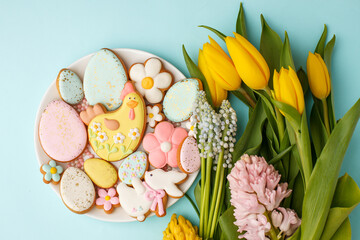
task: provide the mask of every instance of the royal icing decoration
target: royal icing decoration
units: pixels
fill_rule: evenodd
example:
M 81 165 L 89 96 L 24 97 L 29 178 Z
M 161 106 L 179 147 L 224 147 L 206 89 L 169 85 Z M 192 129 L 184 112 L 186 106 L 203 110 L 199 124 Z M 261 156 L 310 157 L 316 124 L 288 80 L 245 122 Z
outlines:
M 95 189 L 93 184 L 89 177 L 81 169 L 70 167 L 65 170 L 61 179 L 60 186 L 60 194 L 65 205 L 72 211 L 78 213 L 85 213 L 91 209 L 94 204 L 95 200 Z
M 116 109 L 120 107 L 122 100 L 120 97 L 122 91 L 127 80 L 127 74 L 126 69 L 123 65 L 121 60 L 115 53 L 108 49 L 102 49 L 95 53 L 89 61 L 85 70 L 84 79 L 84 90 L 86 98 L 89 104 L 92 105 L 99 103 L 103 104 L 107 109 L 111 111 Z
M 103 208 L 105 212 L 105 213 L 109 214 L 113 212 L 113 209 L 120 206 L 119 198 L 115 195 L 117 195 L 115 188 L 110 188 L 108 191 L 104 189 L 99 189 L 98 192 L 98 196 L 99 196 L 96 200 L 96 204 L 97 208 Z
M 94 184 L 102 188 L 109 188 L 115 185 L 117 181 L 117 171 L 114 166 L 110 163 L 104 160 L 95 158 L 93 158 L 85 161 L 84 166 L 84 170 L 86 174 L 90 177 Z
M 190 122 L 189 120 L 186 124 L 186 128 L 190 131 L 188 131 L 188 136 L 194 136 L 192 137 L 196 138 L 196 133 L 195 128 L 198 121 L 194 115 L 193 114 L 190 118 Z
M 186 120 L 190 118 L 192 114 L 192 108 L 195 101 L 197 97 L 199 91 L 202 90 L 202 85 L 198 79 L 189 78 L 178 82 L 173 85 L 167 92 L 164 98 L 163 105 L 163 111 L 165 115 L 170 121 L 177 122 L 181 122 Z
M 156 58 L 150 58 L 143 64 L 139 63 L 132 65 L 129 71 L 129 75 L 130 79 L 134 81 L 136 89 L 144 96 L 146 100 L 152 104 L 160 103 L 162 101 L 164 93 L 163 92 L 171 86 L 173 80 L 171 74 L 163 69 L 162 64 L 160 60 Z
M 48 184 L 51 182 L 54 184 L 58 184 L 60 180 L 61 176 L 62 171 L 63 173 L 63 169 L 61 166 L 57 165 L 55 161 L 54 160 L 50 160 L 47 164 L 43 164 L 40 169 L 40 170 L 43 175 L 43 179 L 44 183 Z
M 49 157 L 55 160 L 62 162 L 70 161 L 78 157 L 84 150 L 87 144 L 87 138 L 86 129 L 77 112 L 69 105 L 62 101 L 51 101 L 42 114 L 39 125 L 39 137 L 41 145 L 44 150 Z
M 176 185 L 181 183 L 187 178 L 187 174 L 173 170 L 166 172 L 164 170 L 160 169 L 154 169 L 156 170 L 149 171 L 145 173 L 145 182 L 152 188 L 156 190 L 165 190 L 166 193 L 170 196 L 174 198 L 181 198 L 184 194 Z
M 68 69 L 62 69 L 59 73 L 56 83 L 59 94 L 63 100 L 69 104 L 75 105 L 76 104 L 80 103 L 83 99 L 84 97 L 83 86 L 82 82 L 78 76 L 72 71 Z
M 178 158 L 178 165 L 180 169 L 181 170 L 186 173 L 192 173 L 198 171 L 200 167 L 201 161 L 197 143 L 195 138 L 190 136 L 190 137 L 185 138 L 179 149 Z
M 86 110 L 88 107 L 89 106 L 87 101 L 86 98 L 83 98 L 83 100 L 77 104 L 73 106 L 75 110 L 79 113 Z
M 144 174 L 148 167 L 147 158 L 147 157 L 146 153 L 139 151 L 137 151 L 126 158 L 124 159 L 119 167 L 118 172 L 119 180 L 129 185 L 132 185 L 132 179 L 135 178 L 142 178 Z
M 84 161 L 90 158 L 94 158 L 94 156 L 89 149 L 92 147 L 88 144 L 82 155 L 76 159 L 72 161 L 67 163 L 67 167 L 76 167 L 82 170 L 83 170 Z
M 143 98 L 133 87 L 132 83 L 127 82 L 121 95 L 121 99 L 123 99 L 123 103 L 121 107 L 114 111 L 95 116 L 89 123 L 88 131 L 89 141 L 96 154 L 103 159 L 110 161 L 117 161 L 126 157 L 136 150 L 139 145 L 145 130 L 146 120 L 146 110 Z M 82 112 L 82 115 L 86 115 L 86 112 Z
M 158 122 L 164 121 L 165 117 L 163 113 L 161 113 L 162 109 L 162 106 L 159 104 L 152 106 L 147 106 L 147 122 L 151 128 L 154 128 Z
M 188 135 L 186 130 L 180 127 L 175 128 L 170 122 L 160 122 L 155 128 L 154 133 L 150 133 L 146 134 L 143 140 L 143 146 L 145 150 L 149 153 L 149 161 L 151 165 L 157 168 L 163 168 L 167 164 L 173 167 L 177 167 L 177 154 L 178 148 L 181 143 Z

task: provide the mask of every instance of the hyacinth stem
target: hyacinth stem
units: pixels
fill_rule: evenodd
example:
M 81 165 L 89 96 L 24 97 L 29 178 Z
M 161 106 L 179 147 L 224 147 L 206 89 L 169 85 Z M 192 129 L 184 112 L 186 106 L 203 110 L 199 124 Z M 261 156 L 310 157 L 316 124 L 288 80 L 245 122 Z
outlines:
M 326 98 L 322 98 L 324 99 L 321 99 L 323 108 L 324 121 L 326 129 L 328 136 L 330 136 L 330 131 L 329 118 L 328 107 L 327 103 Z
M 202 201 L 204 205 L 204 228 L 204 233 L 206 233 L 207 225 L 208 225 L 209 211 L 210 194 L 211 184 L 211 176 L 212 164 L 213 160 L 212 158 L 208 156 L 206 160 L 206 175 L 205 190 L 204 199 L 202 199 Z
M 265 210 L 264 214 L 266 217 L 271 226 L 271 228 L 269 232 L 267 234 L 270 238 L 272 240 L 279 240 L 278 236 L 279 234 L 279 233 L 278 229 L 273 226 L 271 219 L 268 212 L 266 211 Z
M 205 206 L 203 202 L 204 197 L 205 193 L 205 184 L 204 180 L 206 175 L 206 158 L 202 157 L 201 158 L 201 180 L 202 178 L 201 187 L 201 200 L 199 208 L 200 210 L 200 219 L 199 230 L 200 236 L 203 232 L 204 226 L 204 206 Z M 202 148 L 201 152 L 203 153 L 204 151 Z
M 251 97 L 245 90 L 243 87 L 241 87 L 236 90 L 239 91 L 245 98 L 253 109 L 254 107 L 255 109 L 256 103 Z

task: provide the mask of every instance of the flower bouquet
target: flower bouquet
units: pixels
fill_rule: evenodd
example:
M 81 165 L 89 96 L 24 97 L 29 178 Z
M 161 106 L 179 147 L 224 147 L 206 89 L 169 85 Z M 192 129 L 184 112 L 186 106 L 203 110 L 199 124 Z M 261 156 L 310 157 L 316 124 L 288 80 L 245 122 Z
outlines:
M 354 180 L 346 174 L 338 179 L 343 159 L 360 115 L 360 100 L 339 120 L 336 120 L 334 108 L 330 69 L 332 52 L 335 42 L 335 35 L 328 43 L 326 26 L 314 51 L 309 53 L 305 70 L 293 61 L 289 38 L 285 31 L 284 41 L 268 24 L 261 15 L 262 30 L 259 51 L 247 39 L 244 10 L 241 4 L 234 36 L 227 36 L 219 31 L 207 26 L 200 26 L 214 32 L 226 45 L 229 56 L 213 38 L 200 49 L 198 57 L 198 64 L 195 64 L 183 47 L 184 56 L 190 75 L 201 80 L 204 88 L 193 107 L 192 128 L 196 136 L 201 157 L 201 178 L 194 192 L 196 201 L 193 205 L 198 213 L 200 221 L 198 234 L 203 239 L 306 239 L 351 239 L 351 229 L 348 216 L 360 201 L 360 191 Z M 229 91 L 249 107 L 249 121 L 243 134 L 236 140 L 237 122 L 236 113 L 227 99 Z M 180 239 L 196 239 L 194 237 Z

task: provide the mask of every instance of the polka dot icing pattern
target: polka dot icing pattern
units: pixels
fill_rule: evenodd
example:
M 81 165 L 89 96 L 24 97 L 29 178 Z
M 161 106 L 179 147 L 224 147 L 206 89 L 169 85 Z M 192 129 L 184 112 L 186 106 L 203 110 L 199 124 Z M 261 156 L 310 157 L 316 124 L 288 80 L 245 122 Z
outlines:
M 144 174 L 148 167 L 147 158 L 147 154 L 141 151 L 137 151 L 126 158 L 123 161 L 120 166 L 118 170 L 118 175 L 120 180 L 128 185 L 132 185 L 132 178 L 136 177 L 138 178 L 142 178 Z
M 72 211 L 78 213 L 84 213 L 90 210 L 94 204 L 96 195 L 94 186 L 92 182 L 85 172 L 77 168 L 71 167 L 66 169 L 61 179 L 60 186 L 60 194 L 65 205 Z
M 42 114 L 39 125 L 39 137 L 41 145 L 49 157 L 55 160 L 62 162 L 70 161 L 78 157 L 84 150 L 87 144 L 87 132 L 85 126 L 79 117 L 79 114 L 69 105 L 62 101 L 57 100 L 49 103 L 45 110 Z
M 120 97 L 122 91 L 127 80 L 127 74 L 126 69 L 123 65 L 122 62 L 115 53 L 108 49 L 102 49 L 94 54 L 90 60 L 85 70 L 84 81 L 84 87 L 85 95 L 89 105 L 94 105 L 98 103 L 102 104 L 109 110 L 115 110 L 121 105 L 122 101 Z
M 72 71 L 68 69 L 62 69 L 59 73 L 57 80 L 57 87 L 59 94 L 63 100 L 69 104 L 73 104 L 72 105 L 80 103 L 84 97 L 83 86 L 82 82 L 78 76 Z
M 202 88 L 200 81 L 196 79 L 189 78 L 176 83 L 168 90 L 164 98 L 163 105 L 163 110 L 165 115 L 170 121 L 177 122 L 181 122 L 186 120 L 190 118 L 192 114 L 192 107 L 197 97 L 198 93 Z

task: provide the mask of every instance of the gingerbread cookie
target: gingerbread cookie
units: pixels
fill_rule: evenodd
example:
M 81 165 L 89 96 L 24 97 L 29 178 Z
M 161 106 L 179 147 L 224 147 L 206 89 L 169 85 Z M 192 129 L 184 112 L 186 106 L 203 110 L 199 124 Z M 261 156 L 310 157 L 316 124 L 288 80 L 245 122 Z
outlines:
M 177 122 L 181 122 L 186 120 L 190 118 L 192 114 L 192 107 L 197 97 L 200 90 L 202 90 L 202 85 L 200 80 L 193 78 L 189 78 L 184 80 L 183 80 L 176 83 L 168 90 L 164 98 L 163 105 L 163 110 L 165 115 L 170 121 Z
M 79 114 L 71 106 L 60 100 L 56 100 L 49 103 L 48 105 L 42 114 L 39 125 L 39 137 L 42 148 L 49 157 L 57 161 L 66 162 L 73 160 L 82 154 L 87 144 L 87 135 L 85 126 L 79 117 Z
M 178 162 L 178 166 L 181 171 L 188 174 L 191 173 L 198 171 L 200 167 L 201 163 L 201 161 L 198 146 L 195 138 L 191 136 L 188 137 L 183 140 L 178 149 L 178 159 L 177 157 Z
M 138 151 L 125 158 L 119 167 L 118 172 L 118 174 L 120 181 L 125 183 L 128 185 L 132 185 L 132 179 L 135 178 L 142 178 L 144 174 L 148 167 L 147 154 L 141 151 Z
M 84 75 L 84 89 L 85 95 L 89 105 L 93 105 L 100 103 L 105 106 L 107 110 L 111 111 L 115 110 L 120 107 L 122 103 L 122 99 L 120 97 L 122 91 L 127 80 L 127 75 L 126 68 L 121 60 L 114 52 L 109 49 L 104 48 L 94 54 L 88 63 Z
M 69 167 L 64 172 L 60 182 L 60 194 L 63 201 L 67 208 L 76 213 L 81 214 L 88 212 L 93 206 L 95 202 L 95 197 L 96 197 L 94 185 L 90 179 L 86 174 L 86 173 L 79 169 L 74 167 Z
M 154 128 L 157 124 L 158 123 L 164 120 L 165 120 L 165 116 L 162 112 L 162 106 L 161 104 L 157 104 L 153 106 L 149 105 L 147 107 L 147 121 L 148 125 L 152 128 Z
M 135 90 L 131 82 L 126 83 L 121 95 L 123 102 L 122 106 L 116 110 L 111 112 L 107 112 L 96 116 L 90 120 L 88 130 L 89 141 L 96 154 L 103 159 L 110 161 L 117 161 L 126 157 L 135 151 L 139 146 L 146 127 L 146 109 L 144 101 L 141 95 L 137 92 Z M 86 112 L 82 112 L 82 117 L 88 119 L 92 118 Z
M 135 64 L 130 67 L 129 74 L 130 79 L 135 82 L 135 87 L 149 103 L 153 104 L 160 103 L 164 97 L 164 93 L 171 85 L 173 81 L 173 77 L 169 72 L 164 69 L 160 60 L 156 58 L 151 58 L 146 60 L 144 64 L 138 63 Z
M 96 207 L 100 209 L 104 209 L 105 213 L 110 214 L 113 212 L 114 208 L 120 207 L 119 197 L 118 199 L 117 194 L 115 188 L 110 188 L 108 191 L 104 189 L 98 189 L 98 197 L 96 200 Z
M 116 184 L 117 180 L 117 171 L 115 167 L 110 163 L 104 160 L 95 158 L 90 158 L 92 159 L 87 159 L 84 163 L 84 170 L 85 172 L 96 186 L 103 188 L 108 188 L 112 187 Z
M 150 164 L 156 168 L 163 168 L 167 164 L 172 167 L 177 167 L 177 154 L 178 148 L 181 143 L 188 135 L 186 130 L 180 127 L 175 127 L 169 122 L 162 122 L 157 124 L 155 128 L 154 133 L 150 133 L 146 134 L 143 140 L 143 146 L 145 150 L 149 153 L 148 157 Z
M 78 76 L 72 71 L 68 69 L 62 69 L 59 73 L 56 82 L 57 89 L 60 96 L 66 103 L 73 105 L 80 103 L 83 99 L 84 97 L 83 86 L 82 82 Z
M 59 164 L 58 166 L 54 160 L 50 160 L 47 164 L 43 164 L 40 169 L 40 170 L 43 175 L 43 179 L 44 183 L 48 184 L 51 182 L 56 185 L 57 184 L 60 182 L 61 175 L 63 171 L 63 169 Z

